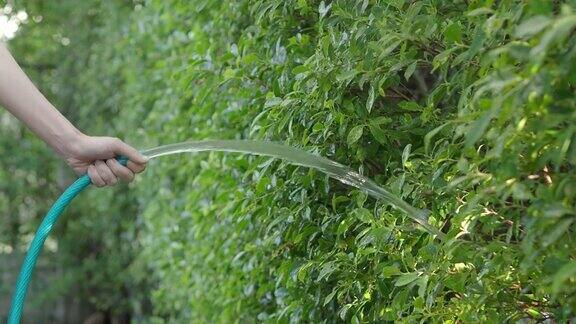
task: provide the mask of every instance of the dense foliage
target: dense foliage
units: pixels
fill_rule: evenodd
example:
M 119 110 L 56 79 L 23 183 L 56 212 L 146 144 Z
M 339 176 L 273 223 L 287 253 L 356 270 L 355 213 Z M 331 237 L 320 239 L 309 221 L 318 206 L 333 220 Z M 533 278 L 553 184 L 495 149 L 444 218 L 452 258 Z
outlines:
M 65 1 L 29 6 L 31 16 L 52 11 L 51 19 L 29 22 L 12 43 L 17 55 L 38 47 L 27 45 L 47 38 L 37 35 L 47 25 L 54 29 L 53 68 L 43 84 L 63 110 L 90 134 L 116 134 L 141 147 L 204 138 L 251 138 L 285 142 L 354 167 L 418 207 L 431 209 L 430 222 L 448 235 L 443 242 L 422 231 L 403 214 L 317 172 L 264 158 L 215 153 L 176 157 L 152 162 L 148 170 L 130 189 L 94 190 L 81 199 L 57 230 L 60 261 L 70 265 L 70 280 L 85 280 L 83 293 L 98 308 L 154 322 L 336 321 L 365 322 L 402 319 L 408 321 L 495 321 L 526 319 L 563 321 L 576 316 L 575 196 L 576 122 L 574 87 L 576 72 L 576 3 L 569 1 L 422 0 L 348 1 L 275 0 L 203 1 Z

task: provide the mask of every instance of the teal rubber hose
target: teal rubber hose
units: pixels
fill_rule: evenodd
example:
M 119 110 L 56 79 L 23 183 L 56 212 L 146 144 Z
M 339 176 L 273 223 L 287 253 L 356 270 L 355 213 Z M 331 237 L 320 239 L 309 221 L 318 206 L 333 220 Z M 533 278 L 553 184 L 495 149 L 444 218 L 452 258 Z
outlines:
M 65 190 L 52 206 L 42 221 L 31 243 L 20 271 L 13 297 L 10 311 L 8 319 L 8 324 L 16 324 L 20 323 L 26 296 L 31 277 L 39 255 L 43 247 L 45 241 L 59 217 L 65 209 L 76 196 L 91 184 L 90 178 L 86 175 L 80 177 Z M 127 161 L 125 158 L 117 158 L 121 164 L 126 165 Z
M 18 324 L 20 321 L 27 292 L 31 277 L 39 255 L 43 247 L 45 241 L 62 212 L 78 194 L 91 184 L 89 177 L 85 175 L 79 178 L 65 190 L 52 206 L 46 215 L 38 229 L 28 250 L 18 278 L 8 319 L 8 324 Z

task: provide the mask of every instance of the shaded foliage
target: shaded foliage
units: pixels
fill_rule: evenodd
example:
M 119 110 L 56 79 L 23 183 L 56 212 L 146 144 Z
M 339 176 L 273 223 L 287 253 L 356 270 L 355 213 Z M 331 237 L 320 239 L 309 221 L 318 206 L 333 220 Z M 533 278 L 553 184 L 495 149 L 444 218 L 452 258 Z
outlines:
M 129 191 L 94 191 L 80 201 L 57 234 L 69 259 L 82 262 L 69 270 L 89 277 L 85 291 L 101 309 L 132 313 L 152 321 L 336 321 L 367 322 L 400 319 L 408 321 L 497 321 L 525 319 L 564 321 L 575 316 L 576 269 L 574 227 L 576 145 L 574 141 L 575 14 L 573 1 L 401 1 L 312 1 L 308 0 L 204 1 L 146 1 L 60 1 L 73 18 L 57 24 L 71 43 L 56 50 L 60 56 L 49 84 L 62 108 L 85 130 L 93 134 L 114 133 L 141 147 L 202 138 L 253 138 L 280 141 L 315 152 L 358 169 L 417 206 L 432 210 L 430 221 L 449 235 L 443 243 L 420 231 L 404 215 L 318 173 L 264 158 L 207 153 L 155 161 Z M 15 44 L 38 27 L 31 24 L 22 31 Z

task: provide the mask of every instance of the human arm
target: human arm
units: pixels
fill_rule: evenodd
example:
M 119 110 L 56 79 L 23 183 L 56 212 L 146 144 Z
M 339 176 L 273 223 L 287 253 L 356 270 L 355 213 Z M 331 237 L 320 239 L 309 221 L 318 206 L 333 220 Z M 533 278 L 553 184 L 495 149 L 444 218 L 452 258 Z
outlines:
M 4 45 L 0 43 L 0 104 L 26 125 L 56 152 L 79 174 L 87 173 L 95 185 L 100 186 L 115 184 L 119 178 L 129 181 L 133 179 L 135 173 L 142 172 L 145 168 L 147 159 L 135 149 L 116 138 L 108 137 L 94 137 L 83 134 L 58 111 L 42 94 L 34 85 L 22 70 Z M 128 165 L 124 167 L 114 159 L 119 155 L 125 155 L 129 160 Z

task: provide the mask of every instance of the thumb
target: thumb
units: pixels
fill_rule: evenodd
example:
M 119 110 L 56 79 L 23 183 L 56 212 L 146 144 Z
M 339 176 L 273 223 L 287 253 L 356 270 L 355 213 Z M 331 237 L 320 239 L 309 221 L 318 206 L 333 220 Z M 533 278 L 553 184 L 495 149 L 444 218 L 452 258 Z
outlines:
M 116 139 L 116 141 L 114 147 L 114 153 L 117 155 L 122 155 L 126 157 L 131 161 L 140 164 L 145 164 L 148 160 L 148 158 L 143 155 L 137 150 L 119 139 Z

